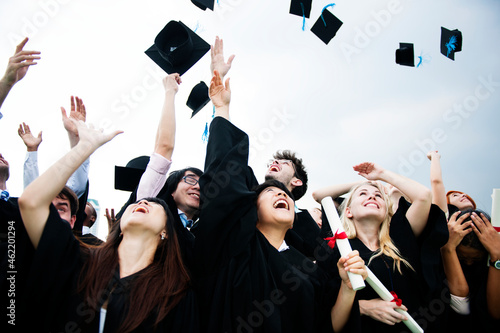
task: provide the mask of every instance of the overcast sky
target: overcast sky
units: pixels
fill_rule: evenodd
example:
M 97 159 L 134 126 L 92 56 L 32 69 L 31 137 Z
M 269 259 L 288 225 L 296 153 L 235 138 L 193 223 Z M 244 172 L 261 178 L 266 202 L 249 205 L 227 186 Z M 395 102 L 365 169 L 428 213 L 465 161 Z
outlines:
M 441 152 L 444 183 L 447 190 L 461 190 L 471 195 L 481 209 L 490 213 L 492 189 L 500 187 L 499 167 L 500 163 L 500 61 L 500 0 L 339 1 L 329 10 L 344 23 L 327 46 L 310 31 L 328 1 L 313 0 L 310 18 L 303 24 L 302 17 L 289 14 L 290 0 L 220 0 L 213 10 L 202 11 L 188 0 L 137 1 L 127 0 L 53 0 L 25 1 L 3 0 L 0 4 L 0 62 L 5 67 L 17 44 L 25 36 L 31 37 L 25 49 L 42 51 L 42 59 L 11 92 L 2 108 L 0 151 L 12 165 L 8 188 L 15 197 L 22 193 L 22 167 L 26 148 L 17 134 L 17 128 L 24 120 L 34 132 L 44 131 L 39 152 L 40 172 L 44 171 L 70 148 L 61 120 L 60 106 L 68 108 L 71 94 L 81 97 L 86 105 L 89 122 L 109 130 L 117 128 L 126 131 L 91 156 L 90 198 L 98 200 L 103 211 L 105 207 L 119 209 L 128 197 L 128 193 L 114 190 L 114 165 L 124 166 L 131 158 L 152 153 L 156 128 L 163 100 L 162 79 L 166 74 L 144 54 L 160 30 L 171 20 L 181 21 L 212 45 L 216 35 L 223 37 L 226 56 L 237 54 L 230 72 L 232 93 L 231 120 L 249 134 L 251 143 L 250 164 L 262 181 L 266 163 L 276 149 L 292 149 L 302 158 L 309 172 L 309 191 L 297 204 L 302 208 L 317 206 L 311 196 L 312 190 L 330 184 L 361 180 L 351 167 L 363 161 L 371 161 L 416 180 L 429 187 L 429 162 L 424 155 L 431 149 Z M 201 139 L 206 123 L 211 120 L 212 107 L 210 103 L 191 120 L 191 110 L 185 104 L 192 87 L 200 81 L 210 82 L 208 53 L 181 77 L 183 81 L 176 98 L 177 132 L 172 170 L 190 166 L 203 167 L 206 145 Z M 441 27 L 463 32 L 463 47 L 453 61 L 440 54 Z M 395 51 L 401 42 L 414 43 L 416 65 L 420 55 L 424 61 L 419 67 L 406 67 L 395 64 Z

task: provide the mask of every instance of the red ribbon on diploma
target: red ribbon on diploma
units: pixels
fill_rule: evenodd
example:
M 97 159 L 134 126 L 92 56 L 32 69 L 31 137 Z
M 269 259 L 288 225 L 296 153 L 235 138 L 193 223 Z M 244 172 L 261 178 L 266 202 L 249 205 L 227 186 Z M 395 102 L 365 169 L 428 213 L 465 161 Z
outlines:
M 396 306 L 401 306 L 402 304 L 402 300 L 399 298 L 398 298 L 397 294 L 393 291 L 390 292 L 393 297 L 394 297 L 392 301 L 390 302 L 394 302 L 398 305 Z
M 346 239 L 348 238 L 345 232 L 344 231 L 339 233 L 338 230 L 334 233 L 336 234 L 332 237 L 328 237 L 323 240 L 328 240 L 328 246 L 333 249 L 335 245 L 337 239 Z

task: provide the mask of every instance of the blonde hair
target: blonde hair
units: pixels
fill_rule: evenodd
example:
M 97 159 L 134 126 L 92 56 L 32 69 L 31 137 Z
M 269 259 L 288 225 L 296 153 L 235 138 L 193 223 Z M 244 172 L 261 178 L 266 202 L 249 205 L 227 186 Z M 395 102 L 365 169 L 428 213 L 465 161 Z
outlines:
M 356 227 L 352 218 L 347 217 L 345 213 L 347 208 L 351 205 L 354 193 L 361 187 L 365 185 L 369 185 L 378 189 L 381 193 L 386 206 L 386 211 L 384 215 L 385 216 L 380 226 L 378 237 L 380 246 L 370 259 L 367 265 L 369 265 L 373 259 L 381 255 L 385 255 L 393 259 L 393 270 L 397 268 L 400 274 L 402 274 L 401 267 L 401 263 L 414 270 L 410 263 L 402 257 L 401 253 L 392 241 L 389 233 L 391 220 L 394 214 L 390 197 L 386 194 L 384 186 L 378 182 L 369 181 L 353 186 L 347 195 L 340 208 L 342 212 L 340 218 L 346 233 L 349 239 L 352 239 L 357 237 Z

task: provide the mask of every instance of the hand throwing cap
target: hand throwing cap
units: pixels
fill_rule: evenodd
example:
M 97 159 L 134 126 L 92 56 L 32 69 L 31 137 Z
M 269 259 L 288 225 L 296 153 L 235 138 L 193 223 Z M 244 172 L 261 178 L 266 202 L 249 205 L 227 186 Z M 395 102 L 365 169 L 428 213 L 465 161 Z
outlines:
M 187 101 L 186 105 L 193 110 L 191 118 L 199 112 L 210 100 L 208 90 L 208 86 L 202 80 L 197 85 L 193 87 Z
M 414 47 L 412 43 L 398 43 L 400 44 L 399 49 L 397 49 L 395 53 L 396 63 L 401 65 L 414 67 Z
M 160 32 L 156 37 L 154 43 L 145 53 L 159 66 L 169 74 L 174 73 L 184 74 L 190 68 L 210 50 L 210 45 L 181 22 L 174 21 L 170 21 Z
M 460 52 L 462 49 L 462 33 L 457 29 L 451 31 L 441 26 L 441 36 L 440 47 L 441 53 L 451 60 L 455 60 L 454 58 L 455 52 Z
M 134 191 L 137 187 L 139 185 L 140 179 L 146 168 L 149 162 L 150 156 L 139 156 L 129 161 L 125 167 L 115 166 L 115 189 L 119 190 L 128 191 Z

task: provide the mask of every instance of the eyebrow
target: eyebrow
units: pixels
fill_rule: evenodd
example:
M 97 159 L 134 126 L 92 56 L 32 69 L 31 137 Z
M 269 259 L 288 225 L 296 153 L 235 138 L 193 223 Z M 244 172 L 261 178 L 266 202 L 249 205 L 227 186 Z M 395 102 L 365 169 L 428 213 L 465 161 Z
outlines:
M 63 202 L 59 202 L 58 201 L 57 206 L 61 206 L 61 205 L 69 207 L 69 204 L 67 202 L 61 201 Z

